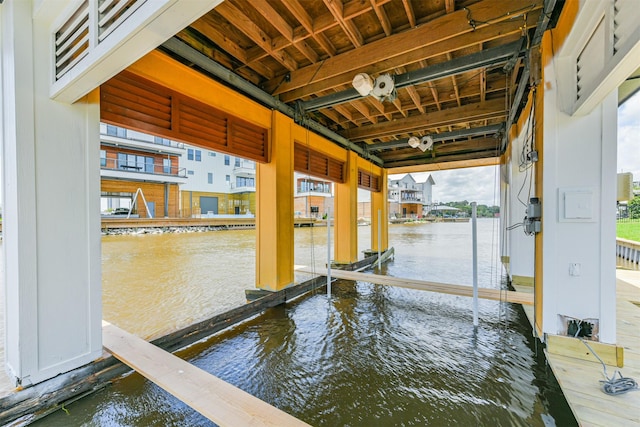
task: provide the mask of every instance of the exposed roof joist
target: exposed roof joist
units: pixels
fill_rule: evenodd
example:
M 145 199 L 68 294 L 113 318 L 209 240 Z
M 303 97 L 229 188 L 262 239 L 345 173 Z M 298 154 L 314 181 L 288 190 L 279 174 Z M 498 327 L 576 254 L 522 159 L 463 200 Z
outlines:
M 480 51 L 421 69 L 394 76 L 395 88 L 399 89 L 412 86 L 417 84 L 424 83 L 466 72 L 503 63 L 513 58 L 524 54 L 522 39 L 514 42 Z M 354 88 L 306 101 L 301 103 L 302 110 L 309 112 L 345 103 L 362 97 Z
M 473 137 L 480 135 L 495 135 L 501 133 L 504 129 L 505 123 L 459 130 L 430 135 L 434 142 L 447 141 Z M 406 148 L 408 143 L 408 138 L 404 138 L 398 140 L 387 142 L 372 144 L 368 145 L 367 149 L 371 152 L 393 149 L 400 148 Z

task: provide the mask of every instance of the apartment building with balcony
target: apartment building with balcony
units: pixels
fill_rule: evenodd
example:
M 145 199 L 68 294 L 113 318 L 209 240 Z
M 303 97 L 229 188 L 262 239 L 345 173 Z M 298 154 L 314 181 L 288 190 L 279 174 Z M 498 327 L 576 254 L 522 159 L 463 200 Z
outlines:
M 111 125 L 100 123 L 101 209 L 103 215 L 110 215 L 119 208 L 129 208 L 133 206 L 132 214 L 142 217 L 179 217 L 179 186 L 187 181 L 186 171 L 179 166 L 180 159 L 186 151 L 183 144 L 166 139 Z
M 294 209 L 295 215 L 299 217 L 318 218 L 322 218 L 327 211 L 333 212 L 333 186 L 332 182 L 323 180 L 315 177 L 299 173 L 294 173 Z
M 423 183 L 418 183 L 410 173 L 399 179 L 393 180 L 389 180 L 389 188 L 388 192 L 389 202 L 389 212 L 390 216 L 406 218 L 414 218 L 421 217 L 423 213 L 423 205 L 431 204 L 426 200 L 425 189 L 425 185 L 430 188 L 434 182 L 431 176 Z
M 185 145 L 186 155 L 180 159 L 180 167 L 185 169 L 187 178 L 186 183 L 181 186 L 180 197 L 180 208 L 182 217 L 197 217 L 239 215 L 255 215 L 256 209 L 256 167 L 255 162 L 238 157 Z

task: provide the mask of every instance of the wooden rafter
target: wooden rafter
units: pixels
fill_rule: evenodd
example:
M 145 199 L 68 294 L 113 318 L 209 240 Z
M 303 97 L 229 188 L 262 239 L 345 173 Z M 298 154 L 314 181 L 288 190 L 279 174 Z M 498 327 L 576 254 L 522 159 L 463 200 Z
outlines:
M 505 114 L 505 105 L 503 99 L 498 99 L 476 104 L 471 104 L 456 108 L 451 108 L 424 115 L 422 114 L 401 119 L 365 126 L 355 129 L 349 129 L 341 133 L 345 137 L 355 141 L 378 136 L 392 136 L 401 132 L 403 133 L 422 130 L 455 124 L 494 118 L 502 118 Z
M 409 33 L 415 35 L 417 40 L 422 35 L 421 31 L 426 25 L 406 32 L 391 36 L 363 46 L 356 55 L 350 52 L 329 58 L 324 62 L 321 70 L 317 70 L 317 64 L 301 68 L 295 72 L 291 72 L 291 81 L 279 87 L 275 94 L 281 94 L 281 99 L 286 102 L 315 93 L 319 90 L 331 88 L 351 83 L 354 74 L 358 72 L 366 72 L 370 74 L 377 74 L 451 52 L 460 49 L 508 36 L 521 35 L 521 22 L 507 21 L 471 32 L 467 32 L 434 42 L 419 49 L 413 49 L 417 45 L 413 36 L 405 37 Z M 272 92 L 278 84 L 279 79 L 273 79 L 265 84 L 267 91 Z M 394 56 L 390 58 L 375 48 L 369 48 L 373 45 L 386 52 L 391 51 Z M 537 13 L 527 16 L 533 25 L 537 19 Z M 405 48 L 407 44 L 411 46 Z
M 352 21 L 345 19 L 343 9 L 343 4 L 341 0 L 323 0 L 326 6 L 347 36 L 351 42 L 356 48 L 361 47 L 364 43 L 363 37 Z
M 300 23 L 308 33 L 325 52 L 329 56 L 334 56 L 336 52 L 335 48 L 324 34 L 318 34 L 314 32 L 314 28 L 313 21 L 304 8 L 299 2 L 298 0 L 283 0 L 282 3 Z
M 485 0 L 468 7 L 477 21 L 494 20 L 489 24 L 478 24 L 475 29 L 469 25 L 466 10 L 460 10 L 410 30 L 366 44 L 355 52 L 349 51 L 328 59 L 326 66 L 316 77 L 313 81 L 321 81 L 340 74 L 364 68 L 368 65 L 383 62 L 395 57 L 402 56 L 414 51 L 429 51 L 433 45 L 467 33 L 477 33 L 482 29 L 490 27 L 489 34 L 485 34 L 484 40 L 489 40 L 503 35 L 497 24 L 504 21 L 513 25 L 520 31 L 523 22 L 504 15 L 504 0 Z M 291 75 L 291 80 L 287 85 L 280 88 L 278 93 L 286 92 L 306 85 L 315 71 L 315 66 L 301 68 Z M 534 26 L 543 0 L 532 0 L 532 9 L 527 15 L 527 22 Z M 462 48 L 459 40 L 452 43 L 443 51 L 440 47 L 440 54 Z M 437 53 L 429 53 L 413 60 L 413 62 L 430 57 Z M 473 42 L 469 42 L 467 46 L 483 41 L 473 37 Z M 402 63 L 390 68 L 408 64 Z M 270 81 L 265 87 L 271 87 Z M 415 42 L 420 39 L 422 43 Z
M 402 0 L 403 4 L 408 20 L 410 27 L 412 28 L 416 26 L 416 20 L 412 5 L 410 0 Z
M 385 11 L 382 5 L 378 5 L 375 0 L 370 0 L 373 9 L 384 31 L 386 36 L 390 36 L 392 33 L 392 28 L 388 16 Z
M 229 2 L 223 2 L 214 10 L 238 28 L 258 46 L 273 57 L 277 61 L 290 71 L 298 70 L 298 65 L 294 59 L 287 53 L 283 50 L 277 51 L 273 50 L 271 44 L 271 38 L 239 9 Z

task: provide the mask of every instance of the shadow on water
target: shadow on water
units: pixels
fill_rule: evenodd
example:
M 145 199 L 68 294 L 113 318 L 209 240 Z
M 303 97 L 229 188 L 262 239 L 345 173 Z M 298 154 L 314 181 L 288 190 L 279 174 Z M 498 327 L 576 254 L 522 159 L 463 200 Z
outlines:
M 470 299 L 356 282 L 336 281 L 331 300 L 322 291 L 269 310 L 263 314 L 209 338 L 176 354 L 206 371 L 315 426 L 420 426 L 427 425 L 564 426 L 577 425 L 540 350 L 536 351 L 529 324 L 520 306 L 483 300 L 480 306 L 480 327 L 473 329 Z M 84 425 L 89 426 L 208 426 L 212 423 L 137 374 L 130 374 L 99 393 L 67 406 L 69 414 L 59 411 L 35 424 L 50 426 Z M 406 255 L 382 267 L 381 273 L 410 276 L 419 272 L 404 264 L 413 258 Z M 440 276 L 422 273 L 428 281 Z

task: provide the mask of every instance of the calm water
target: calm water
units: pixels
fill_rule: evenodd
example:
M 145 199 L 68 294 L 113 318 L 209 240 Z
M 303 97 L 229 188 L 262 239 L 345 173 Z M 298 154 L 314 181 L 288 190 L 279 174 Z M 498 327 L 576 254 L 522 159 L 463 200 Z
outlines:
M 470 299 L 362 283 L 338 282 L 330 302 L 322 292 L 275 309 L 178 353 L 194 364 L 313 425 L 335 426 L 512 425 L 575 425 L 574 419 L 539 351 L 535 349 L 527 321 L 518 307 L 487 301 L 480 301 L 480 327 L 473 331 Z M 196 234 L 104 237 L 103 244 L 104 318 L 142 336 L 153 336 L 243 303 L 243 291 L 254 281 L 254 231 L 231 231 Z M 131 374 L 96 394 L 66 406 L 69 414 L 59 411 L 35 424 L 42 426 L 202 426 L 213 425 L 187 406 L 136 374 Z M 396 249 L 396 260 L 382 267 L 385 274 L 468 285 L 471 281 L 470 224 L 422 224 L 390 226 L 390 242 Z M 480 286 L 500 287 L 500 271 L 496 270 L 497 220 L 479 221 Z M 296 229 L 296 264 L 323 264 L 326 257 L 326 229 Z M 359 227 L 361 249 L 369 248 L 369 227 Z

